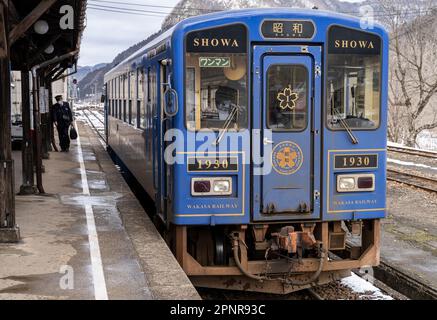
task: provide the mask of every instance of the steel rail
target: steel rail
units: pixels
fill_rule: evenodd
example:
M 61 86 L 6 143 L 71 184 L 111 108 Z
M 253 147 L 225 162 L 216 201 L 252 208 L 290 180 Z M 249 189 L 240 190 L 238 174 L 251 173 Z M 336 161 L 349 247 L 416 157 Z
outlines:
M 105 123 L 99 118 L 93 114 L 90 110 L 86 109 L 82 109 L 82 112 L 88 120 L 88 123 L 93 127 L 96 132 L 105 143 L 106 143 L 106 139 L 95 125 L 89 116 L 86 111 L 90 112 L 90 114 L 91 114 L 96 118 L 103 124 Z M 103 129 L 105 128 L 101 128 L 99 129 Z
M 430 158 L 437 158 L 437 152 L 430 151 L 426 150 L 414 150 L 406 148 L 399 147 L 387 146 L 387 151 L 401 153 L 415 155 Z
M 431 192 L 437 192 L 437 180 L 435 179 L 400 171 L 391 169 L 387 169 L 387 179 L 393 181 L 394 181 L 419 188 Z
M 391 288 L 404 295 L 409 299 L 432 300 L 437 300 L 437 289 L 425 283 L 419 278 L 411 275 L 397 268 L 386 261 L 381 259 L 380 265 L 374 268 L 374 277 Z

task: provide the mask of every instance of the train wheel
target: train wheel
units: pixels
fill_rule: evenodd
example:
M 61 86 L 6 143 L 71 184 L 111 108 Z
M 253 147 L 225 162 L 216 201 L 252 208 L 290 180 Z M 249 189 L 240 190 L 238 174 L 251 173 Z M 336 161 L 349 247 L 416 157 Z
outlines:
M 220 229 L 215 231 L 214 234 L 215 250 L 214 261 L 215 265 L 226 265 L 226 242 L 225 244 L 226 239 L 225 235 L 223 231 L 223 230 Z

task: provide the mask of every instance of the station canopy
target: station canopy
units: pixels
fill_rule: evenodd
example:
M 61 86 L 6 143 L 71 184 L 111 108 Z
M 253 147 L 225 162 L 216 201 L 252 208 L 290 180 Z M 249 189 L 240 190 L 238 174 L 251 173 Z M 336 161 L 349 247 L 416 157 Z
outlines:
M 46 66 L 46 70 L 52 70 L 61 72 L 76 65 L 79 54 L 81 39 L 85 25 L 86 0 L 9 0 L 9 26 L 10 34 L 9 34 L 11 66 L 13 70 L 28 70 L 35 66 L 46 62 L 55 61 L 55 63 Z

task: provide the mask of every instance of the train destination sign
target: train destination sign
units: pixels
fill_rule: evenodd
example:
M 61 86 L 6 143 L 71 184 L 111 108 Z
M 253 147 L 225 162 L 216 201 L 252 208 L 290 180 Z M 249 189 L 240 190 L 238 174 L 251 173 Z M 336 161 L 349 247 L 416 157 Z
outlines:
M 246 27 L 241 24 L 234 24 L 220 27 L 193 31 L 187 34 L 186 41 L 186 52 L 205 52 L 228 53 L 245 53 L 247 50 L 247 46 Z
M 358 30 L 341 27 L 337 26 L 334 26 L 329 29 L 328 42 L 328 54 L 352 54 L 379 55 L 381 48 L 381 39 L 378 35 L 372 34 L 368 32 L 363 32 Z
M 358 155 L 334 155 L 334 165 L 335 169 L 340 169 L 361 168 L 378 168 L 378 154 L 360 154 Z
M 315 31 L 315 27 L 312 21 L 304 20 L 266 20 L 262 22 L 261 31 L 264 38 L 296 39 L 311 39 L 314 35 Z

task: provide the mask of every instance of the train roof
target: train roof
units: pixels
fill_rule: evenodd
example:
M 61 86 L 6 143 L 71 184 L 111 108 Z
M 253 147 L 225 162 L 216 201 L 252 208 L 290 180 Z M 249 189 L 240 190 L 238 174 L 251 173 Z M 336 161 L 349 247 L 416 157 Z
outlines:
M 236 9 L 224 11 L 220 11 L 191 17 L 185 19 L 179 22 L 174 26 L 149 41 L 142 47 L 117 65 L 105 74 L 105 78 L 111 74 L 131 64 L 137 58 L 145 54 L 151 49 L 168 40 L 176 30 L 184 30 L 195 25 L 207 22 L 211 22 L 229 18 L 246 20 L 252 18 L 263 16 L 267 16 L 268 18 L 291 19 L 297 14 L 299 18 L 307 19 L 326 18 L 346 23 L 359 23 L 361 18 L 347 14 L 324 10 L 314 9 L 307 9 L 283 7 L 277 7 L 273 8 L 262 8 Z M 380 24 L 374 23 L 374 29 L 378 29 L 383 32 L 386 32 L 384 27 Z

